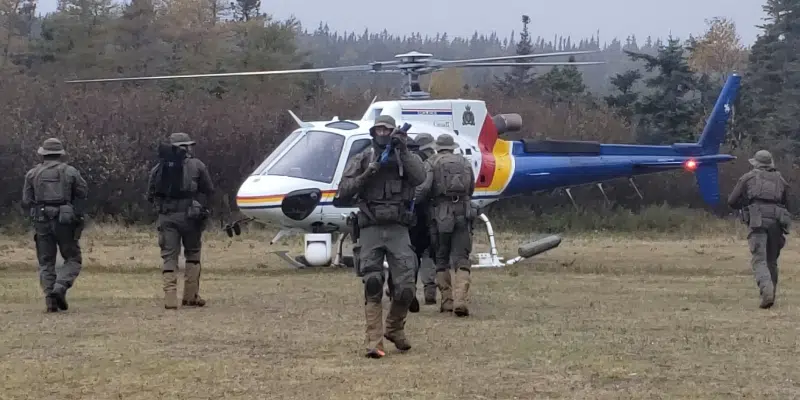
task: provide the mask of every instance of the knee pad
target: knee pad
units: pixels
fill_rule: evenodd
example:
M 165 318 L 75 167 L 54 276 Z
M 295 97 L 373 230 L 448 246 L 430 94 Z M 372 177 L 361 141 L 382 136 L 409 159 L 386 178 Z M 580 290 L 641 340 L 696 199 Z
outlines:
M 369 274 L 364 281 L 364 289 L 365 299 L 368 301 L 379 302 L 382 298 L 383 294 L 383 290 L 384 280 L 382 275 L 378 274 Z

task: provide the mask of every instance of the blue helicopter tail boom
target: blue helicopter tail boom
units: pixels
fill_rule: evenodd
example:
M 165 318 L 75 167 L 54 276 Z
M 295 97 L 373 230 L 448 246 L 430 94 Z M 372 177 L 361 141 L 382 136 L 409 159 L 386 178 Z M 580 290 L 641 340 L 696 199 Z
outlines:
M 710 204 L 717 204 L 719 200 L 718 163 L 730 161 L 736 157 L 718 152 L 725 139 L 728 120 L 732 112 L 732 105 L 737 93 L 741 78 L 734 73 L 726 81 L 698 141 L 694 143 L 678 143 L 666 145 L 603 144 L 595 142 L 523 139 L 512 143 L 511 156 L 514 160 L 514 173 L 503 193 L 504 197 L 537 191 L 600 182 L 620 177 L 628 177 L 670 170 L 683 169 L 694 173 L 703 200 Z

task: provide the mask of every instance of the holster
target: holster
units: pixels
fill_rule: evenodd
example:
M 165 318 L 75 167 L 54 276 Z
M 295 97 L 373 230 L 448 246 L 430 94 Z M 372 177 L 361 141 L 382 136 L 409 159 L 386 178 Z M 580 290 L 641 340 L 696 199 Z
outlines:
M 353 244 L 357 243 L 360 236 L 360 230 L 358 218 L 358 214 L 351 212 L 347 219 L 347 224 L 351 227 L 352 231 L 351 238 Z

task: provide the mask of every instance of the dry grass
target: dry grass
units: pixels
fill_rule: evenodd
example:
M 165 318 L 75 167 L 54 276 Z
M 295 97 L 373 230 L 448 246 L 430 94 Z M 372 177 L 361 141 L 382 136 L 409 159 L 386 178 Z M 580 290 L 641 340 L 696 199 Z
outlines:
M 586 237 L 566 237 L 561 247 L 537 259 L 503 270 L 479 270 L 474 273 L 472 315 L 468 320 L 438 314 L 436 307 L 424 306 L 420 314 L 410 314 L 406 329 L 414 348 L 404 355 L 391 351 L 382 361 L 362 358 L 363 322 L 361 283 L 350 270 L 295 271 L 280 263 L 261 242 L 270 240 L 266 233 L 251 233 L 233 240 L 214 234 L 207 241 L 201 293 L 211 302 L 206 308 L 168 312 L 162 309 L 156 240 L 147 232 L 98 227 L 84 234 L 85 268 L 70 296 L 70 312 L 52 315 L 44 313 L 30 238 L 7 238 L 0 243 L 0 360 L 0 399 L 23 398 L 52 399 L 217 399 L 222 398 L 327 399 L 642 398 L 794 398 L 800 391 L 797 364 L 800 292 L 797 288 L 798 244 L 792 235 L 783 255 L 779 301 L 773 310 L 760 310 L 741 230 L 730 236 L 681 241 Z M 514 248 L 513 237 L 501 237 L 507 248 Z

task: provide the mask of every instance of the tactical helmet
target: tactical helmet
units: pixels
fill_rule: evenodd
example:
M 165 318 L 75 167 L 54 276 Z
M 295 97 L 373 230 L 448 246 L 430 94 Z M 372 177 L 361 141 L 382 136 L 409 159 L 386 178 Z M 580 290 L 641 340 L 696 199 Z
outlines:
M 66 153 L 64 147 L 62 143 L 59 139 L 55 138 L 49 138 L 44 141 L 42 145 L 38 150 L 38 155 L 62 155 Z

